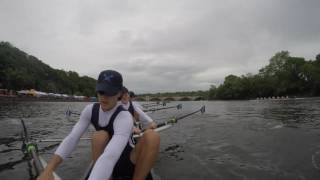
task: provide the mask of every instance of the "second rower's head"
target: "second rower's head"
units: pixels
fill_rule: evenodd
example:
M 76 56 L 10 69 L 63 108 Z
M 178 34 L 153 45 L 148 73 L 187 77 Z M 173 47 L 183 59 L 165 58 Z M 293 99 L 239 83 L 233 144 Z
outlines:
M 130 97 L 128 89 L 125 87 L 123 87 L 122 92 L 121 102 L 124 104 L 126 104 L 130 101 Z
M 130 100 L 133 101 L 135 100 L 136 96 L 134 92 L 133 91 L 129 91 Z
M 100 73 L 98 79 L 96 86 L 96 91 L 98 95 L 98 97 L 102 110 L 106 111 L 111 109 L 116 106 L 118 99 L 121 96 L 121 92 L 123 87 L 123 80 L 121 75 L 119 72 L 112 70 L 105 70 Z

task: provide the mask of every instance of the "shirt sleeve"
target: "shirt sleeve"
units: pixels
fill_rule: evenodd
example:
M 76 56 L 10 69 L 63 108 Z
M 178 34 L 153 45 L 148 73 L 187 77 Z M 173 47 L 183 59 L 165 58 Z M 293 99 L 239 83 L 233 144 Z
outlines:
M 139 115 L 139 119 L 143 125 L 147 125 L 152 122 L 153 122 L 153 121 L 150 116 L 149 116 L 138 106 L 134 103 L 133 102 L 134 109 Z
M 141 106 L 141 104 L 135 101 L 132 101 L 133 105 L 136 107 L 140 108 L 141 110 L 145 109 Z
M 81 136 L 82 136 L 87 129 L 90 124 L 92 111 L 93 104 L 89 104 L 91 105 L 86 106 L 82 112 L 81 113 L 79 121 L 75 124 L 72 130 L 67 137 L 64 138 L 64 139 L 55 152 L 55 154 L 60 156 L 62 159 L 66 159 L 71 153 L 75 148 L 79 141 Z
M 133 125 L 133 121 L 132 117 L 130 113 L 126 111 L 122 111 L 117 117 L 114 122 L 114 134 L 105 149 L 103 153 L 98 159 L 95 164 L 90 175 L 89 180 L 109 179 L 113 171 L 113 169 L 121 154 L 128 143 L 130 137 L 132 133 Z

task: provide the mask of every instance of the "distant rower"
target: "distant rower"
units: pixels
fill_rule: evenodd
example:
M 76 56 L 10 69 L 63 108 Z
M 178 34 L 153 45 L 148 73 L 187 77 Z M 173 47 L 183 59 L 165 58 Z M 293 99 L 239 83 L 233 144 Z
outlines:
M 130 112 L 134 119 L 135 124 L 139 124 L 143 125 L 139 128 L 143 128 L 141 129 L 137 129 L 138 127 L 135 127 L 134 129 L 134 133 L 140 133 L 140 130 L 144 129 L 153 129 L 157 128 L 157 124 L 142 110 L 140 105 L 136 102 L 131 100 L 135 97 L 135 94 L 131 91 L 130 93 L 126 87 L 123 87 L 122 92 L 123 93 L 122 96 L 121 100 L 122 106 Z

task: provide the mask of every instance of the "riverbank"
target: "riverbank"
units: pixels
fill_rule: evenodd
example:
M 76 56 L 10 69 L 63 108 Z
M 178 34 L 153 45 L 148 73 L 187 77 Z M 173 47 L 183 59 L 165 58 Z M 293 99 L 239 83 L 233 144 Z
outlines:
M 12 96 L 0 96 L 0 101 L 11 101 L 9 102 L 15 101 L 19 102 L 24 101 L 34 101 L 51 102 L 94 102 L 97 100 L 95 99 L 87 98 L 83 99 L 67 98 L 60 98 L 44 97 L 40 97 L 24 96 L 20 97 L 22 96 L 10 95 Z

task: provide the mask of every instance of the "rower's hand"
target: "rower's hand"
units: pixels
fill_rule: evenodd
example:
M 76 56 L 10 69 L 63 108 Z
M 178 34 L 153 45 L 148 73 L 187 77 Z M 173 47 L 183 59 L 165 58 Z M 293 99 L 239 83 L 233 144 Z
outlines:
M 151 122 L 149 125 L 149 128 L 152 129 L 156 129 L 157 128 L 157 124 L 155 122 Z
M 51 171 L 44 171 L 40 174 L 41 175 L 37 177 L 37 180 L 54 180 L 53 172 Z
M 135 127 L 133 129 L 133 133 L 136 134 L 140 134 L 142 132 L 139 128 Z

